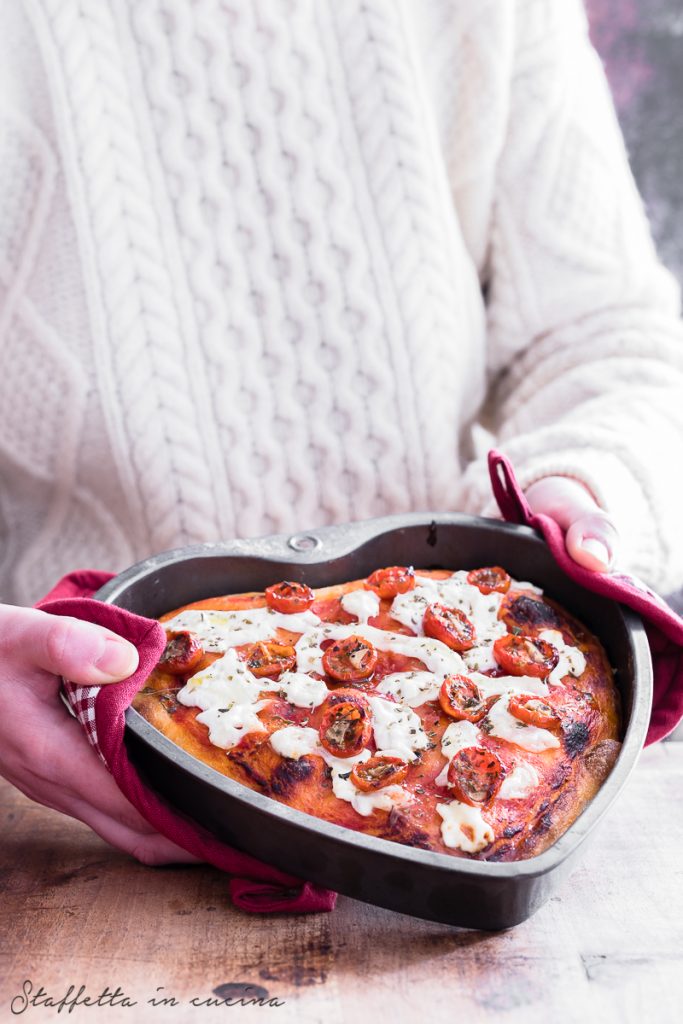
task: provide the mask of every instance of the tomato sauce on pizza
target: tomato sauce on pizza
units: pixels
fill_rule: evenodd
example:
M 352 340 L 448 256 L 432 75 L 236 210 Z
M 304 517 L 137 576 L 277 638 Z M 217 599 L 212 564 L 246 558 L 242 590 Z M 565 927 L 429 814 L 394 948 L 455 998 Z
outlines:
M 301 582 L 278 581 L 264 591 L 198 601 L 161 617 L 168 639 L 166 651 L 134 703 L 136 709 L 171 740 L 224 775 L 299 810 L 367 834 L 455 856 L 494 861 L 522 860 L 542 852 L 563 833 L 595 794 L 614 764 L 620 745 L 619 697 L 605 651 L 594 634 L 533 584 L 512 579 L 501 566 L 468 571 L 424 570 L 393 566 L 379 569 L 366 578 L 313 591 Z

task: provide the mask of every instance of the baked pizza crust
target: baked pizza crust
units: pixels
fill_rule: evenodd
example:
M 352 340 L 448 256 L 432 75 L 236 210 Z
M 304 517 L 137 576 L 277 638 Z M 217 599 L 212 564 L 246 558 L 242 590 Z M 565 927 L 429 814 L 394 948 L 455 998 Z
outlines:
M 333 794 L 330 770 L 319 756 L 281 757 L 271 746 L 269 735 L 287 725 L 304 723 L 315 730 L 322 710 L 296 708 L 277 693 L 277 682 L 262 681 L 271 694 L 270 704 L 257 714 L 264 729 L 250 733 L 228 751 L 209 742 L 207 726 L 197 721 L 198 709 L 179 704 L 175 694 L 186 681 L 156 668 L 133 703 L 136 710 L 171 741 L 218 772 L 272 798 L 310 814 L 368 834 L 458 857 L 495 861 L 525 860 L 544 851 L 562 835 L 596 794 L 615 763 L 620 747 L 620 703 L 609 661 L 598 639 L 555 601 L 527 589 L 515 589 L 514 584 L 497 613 L 509 628 L 534 637 L 547 628 L 561 630 L 564 640 L 580 650 L 587 662 L 579 678 L 566 677 L 568 716 L 564 723 L 560 748 L 533 753 L 503 739 L 481 733 L 481 742 L 505 763 L 530 762 L 540 781 L 525 798 L 494 800 L 482 810 L 493 831 L 494 840 L 476 853 L 445 845 L 437 804 L 449 803 L 449 789 L 434 782 L 447 762 L 440 748 L 440 737 L 451 721 L 433 700 L 414 708 L 431 740 L 430 748 L 419 753 L 404 784 L 411 797 L 410 803 L 362 816 L 349 803 Z M 342 610 L 341 599 L 351 591 L 364 588 L 364 579 L 316 590 L 313 610 L 326 621 L 354 623 L 356 618 Z M 230 611 L 264 607 L 264 593 L 252 592 L 197 602 L 168 613 L 161 621 L 166 622 L 187 609 Z M 412 635 L 411 631 L 390 617 L 391 600 L 383 600 L 375 625 Z M 277 629 L 277 641 L 295 643 L 301 631 Z M 416 570 L 416 576 L 444 580 L 450 572 Z M 409 669 L 421 668 L 414 659 L 402 659 Z M 393 655 L 393 671 L 406 671 Z M 202 668 L 220 655 L 205 655 Z M 340 684 L 325 680 L 331 693 Z

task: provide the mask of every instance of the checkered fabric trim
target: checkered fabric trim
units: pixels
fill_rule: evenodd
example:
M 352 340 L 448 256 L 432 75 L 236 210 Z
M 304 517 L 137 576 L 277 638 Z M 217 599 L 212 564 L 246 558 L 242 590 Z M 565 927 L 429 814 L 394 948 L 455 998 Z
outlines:
M 95 686 L 80 686 L 63 679 L 63 689 L 70 707 L 83 727 L 89 741 L 105 764 L 106 763 L 98 742 L 95 717 L 95 703 L 101 687 Z

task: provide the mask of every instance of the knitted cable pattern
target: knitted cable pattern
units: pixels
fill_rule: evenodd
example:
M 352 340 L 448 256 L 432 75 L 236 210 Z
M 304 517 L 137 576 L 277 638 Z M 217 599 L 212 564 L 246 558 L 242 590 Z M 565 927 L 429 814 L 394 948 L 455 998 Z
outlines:
M 4 600 L 33 601 L 61 573 L 80 563 L 115 570 L 154 551 L 196 541 L 283 531 L 404 510 L 457 508 L 494 515 L 481 442 L 500 444 L 512 456 L 522 486 L 549 472 L 579 477 L 617 518 L 623 535 L 623 564 L 654 586 L 677 586 L 683 576 L 683 547 L 673 512 L 683 475 L 662 453 L 683 440 L 681 342 L 676 285 L 656 259 L 598 60 L 588 44 L 580 1 L 350 0 L 194 0 L 27 0 L 0 6 L 0 343 L 7 371 L 0 383 L 0 595 Z

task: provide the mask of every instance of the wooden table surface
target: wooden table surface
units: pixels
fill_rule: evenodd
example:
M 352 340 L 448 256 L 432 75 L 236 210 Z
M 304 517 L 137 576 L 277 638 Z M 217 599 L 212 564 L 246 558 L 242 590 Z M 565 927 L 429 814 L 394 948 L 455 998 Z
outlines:
M 371 1019 L 401 1024 L 424 1012 L 432 1021 L 503 1022 L 677 1022 L 683 1020 L 683 741 L 683 737 L 648 749 L 575 873 L 556 896 L 529 921 L 509 931 L 491 934 L 457 929 L 410 918 L 341 897 L 333 914 L 253 916 L 234 910 L 227 897 L 225 876 L 210 867 L 146 868 L 115 852 L 84 826 L 30 802 L 6 783 L 0 786 L 3 827 L 0 866 L 1 905 L 0 1020 L 13 1020 L 22 1008 L 22 985 L 28 980 L 58 1001 L 72 984 L 93 998 L 118 987 L 137 1006 L 78 1006 L 71 1012 L 29 1005 L 18 1019 L 168 1022 L 269 1019 L 300 1024 L 355 1024 Z M 209 998 L 215 992 L 233 999 L 245 994 L 278 1001 L 280 1005 L 195 1007 L 189 1000 Z M 176 1006 L 154 1007 L 146 1001 L 160 995 L 175 997 Z

